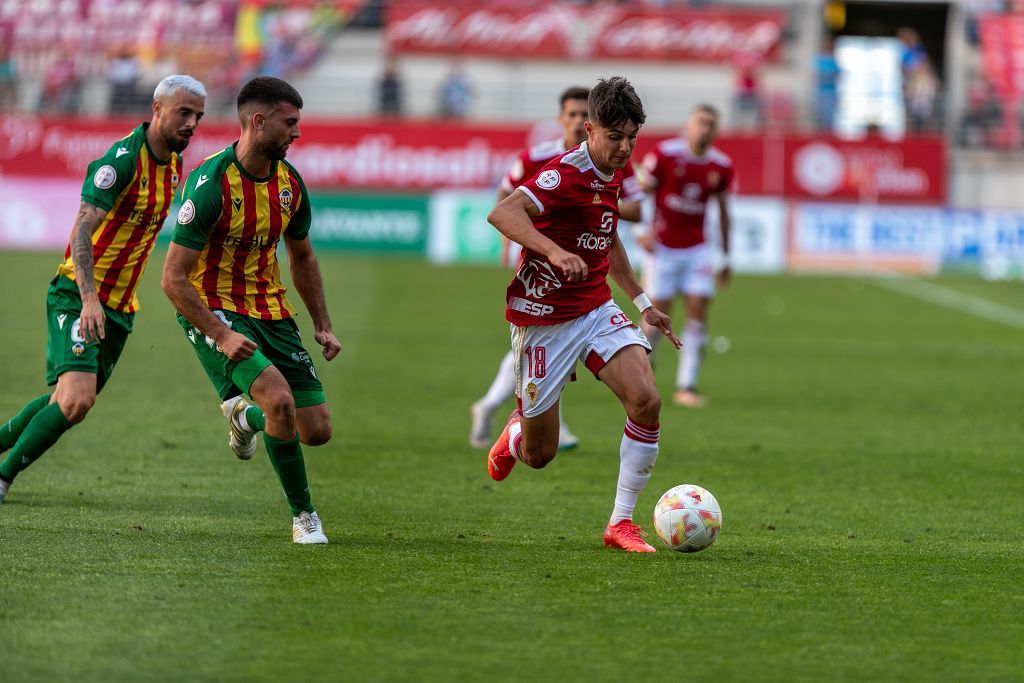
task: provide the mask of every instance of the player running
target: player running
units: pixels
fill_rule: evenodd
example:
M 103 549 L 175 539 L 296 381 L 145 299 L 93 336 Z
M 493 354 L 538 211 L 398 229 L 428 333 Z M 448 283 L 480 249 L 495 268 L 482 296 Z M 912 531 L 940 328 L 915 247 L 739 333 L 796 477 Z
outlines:
M 182 170 L 180 153 L 186 148 L 204 113 L 206 90 L 200 82 L 187 75 L 171 75 L 161 81 L 155 89 L 150 123 L 143 123 L 89 164 L 81 195 L 82 200 L 62 263 L 50 283 L 47 295 L 47 323 L 46 382 L 56 389 L 32 400 L 0 429 L 0 453 L 11 450 L 0 465 L 0 503 L 17 475 L 55 444 L 62 434 L 85 418 L 110 376 L 133 327 L 135 314 L 140 306 L 135 292 L 159 232 L 166 218 Z
M 219 395 L 231 428 L 229 444 L 240 459 L 250 459 L 256 448 L 256 433 L 263 430 L 266 449 L 293 513 L 293 543 L 322 545 L 328 542 L 311 501 L 300 443 L 321 446 L 331 438 L 332 426 L 324 392 L 309 355 L 303 347 L 281 279 L 276 253 L 283 235 L 295 286 L 312 318 L 316 340 L 328 362 L 341 352 L 327 311 L 319 266 L 308 237 L 311 221 L 310 198 L 297 171 L 284 159 L 290 144 L 298 138 L 302 98 L 292 86 L 277 78 L 258 77 L 243 86 L 236 101 L 242 129 L 239 141 L 207 159 L 189 175 L 163 272 L 162 287 L 178 312 L 178 320 Z M 242 397 L 244 391 L 255 401 L 255 407 Z
M 700 105 L 692 112 L 685 126 L 685 137 L 666 140 L 645 156 L 639 174 L 642 185 L 655 196 L 655 213 L 651 232 L 641 236 L 638 241 L 650 252 L 645 270 L 647 288 L 658 310 L 670 311 L 675 295 L 682 295 L 686 311 L 686 323 L 682 333 L 683 346 L 677 371 L 676 390 L 672 401 L 678 406 L 703 407 L 707 399 L 697 391 L 697 380 L 707 339 L 707 317 L 710 300 L 714 294 L 713 251 L 705 236 L 705 215 L 708 199 L 713 196 L 718 203 L 721 231 L 721 247 L 727 258 L 729 247 L 730 217 L 727 194 L 733 177 L 733 165 L 730 158 L 711 145 L 718 131 L 718 111 L 710 105 Z M 727 259 L 717 276 L 719 288 L 727 288 L 731 274 Z M 654 330 L 642 323 L 644 331 L 649 334 Z
M 560 112 L 558 120 L 563 129 L 563 137 L 537 144 L 521 152 L 498 187 L 497 204 L 513 193 L 520 184 L 531 179 L 549 162 L 587 139 L 586 123 L 589 89 L 575 86 L 567 89 L 560 96 Z M 514 358 L 511 349 L 501 360 L 497 374 L 485 395 L 473 404 L 471 411 L 472 422 L 469 440 L 474 448 L 487 448 L 492 444 L 493 417 L 504 402 L 513 396 L 515 388 Z M 622 169 L 623 192 L 619 201 L 620 213 L 624 220 L 640 221 L 640 206 L 644 195 L 630 163 Z M 559 450 L 574 448 L 578 445 L 578 439 L 560 419 Z M 519 256 L 518 246 L 506 241 L 506 263 L 515 266 Z
M 524 248 L 521 265 L 508 288 L 506 316 L 510 323 L 519 404 L 488 455 L 488 473 L 497 482 L 507 477 L 517 461 L 537 469 L 545 467 L 557 455 L 560 393 L 573 375 L 579 360 L 614 392 L 626 409 L 627 419 L 620 450 L 620 470 L 613 511 L 604 535 L 604 545 L 634 552 L 655 552 L 631 518 L 639 495 L 646 486 L 658 454 L 660 400 L 647 354 L 651 347 L 644 335 L 613 302 L 607 280 L 609 274 L 638 307 L 646 324 L 666 334 L 678 348 L 680 342 L 672 332 L 670 318 L 652 306 L 634 274 L 617 233 L 622 175 L 645 117 L 641 101 L 625 78 L 602 79 L 590 93 L 586 141 L 550 163 L 496 207 L 487 218 L 501 233 Z

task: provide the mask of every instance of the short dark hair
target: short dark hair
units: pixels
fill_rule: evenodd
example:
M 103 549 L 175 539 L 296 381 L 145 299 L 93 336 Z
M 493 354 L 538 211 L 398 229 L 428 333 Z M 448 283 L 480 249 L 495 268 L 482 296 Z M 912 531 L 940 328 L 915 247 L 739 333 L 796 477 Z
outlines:
M 639 127 L 645 122 L 646 118 L 641 101 L 631 84 L 625 78 L 616 76 L 608 79 L 600 79 L 597 85 L 591 90 L 588 100 L 589 118 L 591 122 L 607 127 L 616 127 L 628 121 L 633 123 Z
M 259 76 L 251 80 L 242 87 L 237 97 L 237 108 L 240 113 L 245 106 L 252 103 L 256 103 L 272 107 L 284 102 L 292 105 L 299 109 L 303 108 L 303 101 L 301 96 L 295 88 L 282 79 L 266 76 Z
M 706 113 L 716 118 L 720 118 L 720 111 L 714 106 L 707 103 L 700 103 L 693 108 L 692 113 Z
M 589 100 L 590 89 L 579 86 L 573 86 L 566 89 L 560 96 L 560 110 L 564 110 L 565 103 L 570 100 Z

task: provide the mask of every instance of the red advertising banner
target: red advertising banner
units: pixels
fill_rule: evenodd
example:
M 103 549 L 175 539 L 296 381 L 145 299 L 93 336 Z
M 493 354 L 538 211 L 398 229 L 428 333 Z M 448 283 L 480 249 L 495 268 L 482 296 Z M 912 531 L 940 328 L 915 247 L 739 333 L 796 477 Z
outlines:
M 945 142 L 940 138 L 909 139 L 897 142 L 878 139 L 850 141 L 809 137 L 787 137 L 784 142 L 785 168 L 783 195 L 787 197 L 823 199 L 851 199 L 867 202 L 896 202 L 943 203 L 946 197 L 946 173 Z
M 435 189 L 494 188 L 524 147 L 551 137 L 551 125 L 525 126 L 472 125 L 434 121 L 355 121 L 329 122 L 312 120 L 301 123 L 302 136 L 287 156 L 310 187 L 421 192 Z M 733 159 L 736 170 L 736 193 L 746 195 L 764 195 L 836 200 L 943 203 L 946 195 L 945 143 L 940 137 L 894 142 L 883 140 L 844 141 L 806 137 L 744 136 L 725 135 L 714 144 Z M 43 119 L 32 116 L 0 116 L 0 177 L 71 178 L 81 182 L 87 165 L 138 124 L 129 120 L 117 122 L 80 119 Z M 237 124 L 203 122 L 185 153 L 185 167 L 191 168 L 237 139 Z M 633 156 L 637 161 L 658 142 L 679 133 L 644 129 Z
M 524 4 L 500 7 L 478 3 L 392 3 L 389 9 L 385 36 L 391 52 L 467 54 L 525 58 L 621 58 L 647 60 L 727 61 L 740 54 L 752 59 L 776 59 L 786 16 L 783 12 L 709 9 L 639 8 L 608 6 L 587 7 L 556 2 L 536 5 Z

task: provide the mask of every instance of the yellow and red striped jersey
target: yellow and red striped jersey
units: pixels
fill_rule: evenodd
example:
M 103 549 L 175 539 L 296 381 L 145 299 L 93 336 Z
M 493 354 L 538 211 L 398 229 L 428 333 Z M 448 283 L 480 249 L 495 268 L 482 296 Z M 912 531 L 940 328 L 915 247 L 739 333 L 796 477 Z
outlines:
M 173 151 L 167 160 L 158 159 L 150 148 L 146 138 L 148 123 L 144 123 L 113 145 L 104 155 L 89 165 L 81 196 L 83 200 L 108 212 L 92 237 L 95 281 L 98 297 L 101 303 L 115 310 L 132 313 L 139 309 L 136 288 L 147 263 L 158 233 L 167 217 L 181 172 L 181 157 Z M 56 272 L 73 280 L 75 276 L 70 242 L 62 262 Z
M 183 203 L 179 212 L 172 242 L 201 252 L 189 278 L 201 299 L 210 309 L 223 309 L 263 320 L 279 320 L 295 314 L 285 295 L 286 289 L 282 284 L 276 251 L 282 235 L 295 239 L 306 239 L 311 221 L 311 210 L 307 191 L 297 171 L 286 161 L 275 162 L 267 178 L 254 178 L 238 162 L 233 145 L 208 158 L 191 172 L 182 192 Z

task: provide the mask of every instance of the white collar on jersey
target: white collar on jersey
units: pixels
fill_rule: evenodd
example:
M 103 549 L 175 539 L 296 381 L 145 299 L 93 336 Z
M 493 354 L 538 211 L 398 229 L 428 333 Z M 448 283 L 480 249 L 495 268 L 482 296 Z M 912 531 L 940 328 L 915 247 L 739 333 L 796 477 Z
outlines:
M 581 149 L 585 154 L 588 163 L 598 177 L 606 182 L 610 182 L 613 178 L 613 175 L 607 175 L 604 173 L 594 164 L 589 152 L 587 141 L 581 142 Z

